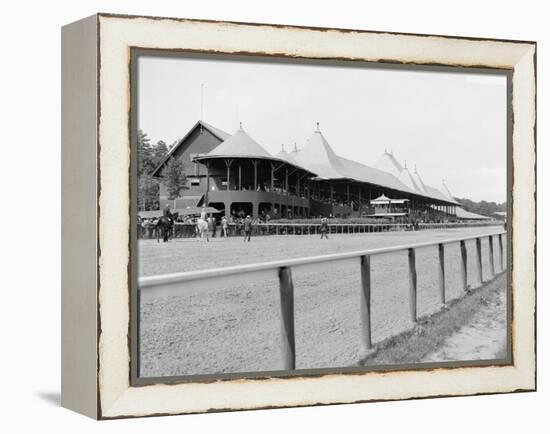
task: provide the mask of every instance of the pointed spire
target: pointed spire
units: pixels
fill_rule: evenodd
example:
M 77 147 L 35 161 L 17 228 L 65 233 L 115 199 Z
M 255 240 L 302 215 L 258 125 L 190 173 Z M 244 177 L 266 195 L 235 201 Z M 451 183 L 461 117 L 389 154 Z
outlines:
M 296 141 L 294 144 L 294 152 L 297 152 L 298 151 Z
M 285 152 L 284 144 L 281 144 L 282 152 Z
M 242 123 L 242 121 L 240 121 L 239 124 L 239 129 L 242 130 L 243 130 Z
M 320 132 L 319 122 L 317 120 L 316 125 L 316 131 L 319 132 Z

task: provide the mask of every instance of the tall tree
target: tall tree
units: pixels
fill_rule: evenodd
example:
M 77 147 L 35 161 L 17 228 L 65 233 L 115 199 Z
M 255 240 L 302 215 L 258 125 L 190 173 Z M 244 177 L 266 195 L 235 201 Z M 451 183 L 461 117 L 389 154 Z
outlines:
M 143 174 L 151 174 L 156 167 L 154 162 L 153 151 L 153 147 L 151 146 L 150 139 L 146 136 L 148 135 L 141 130 L 138 130 L 137 142 L 137 146 L 138 176 L 141 176 Z
M 147 174 L 142 174 L 138 180 L 138 196 L 137 200 L 138 210 L 154 210 L 159 209 L 159 184 L 158 180 Z
M 157 142 L 157 143 L 153 150 L 152 155 L 155 166 L 155 168 L 165 159 L 167 154 L 169 150 L 167 144 L 163 141 L 161 140 Z
M 182 191 L 189 188 L 186 186 L 187 181 L 184 166 L 182 160 L 172 157 L 168 161 L 163 171 L 163 181 L 167 188 L 168 195 L 168 199 L 173 200 L 180 196 Z

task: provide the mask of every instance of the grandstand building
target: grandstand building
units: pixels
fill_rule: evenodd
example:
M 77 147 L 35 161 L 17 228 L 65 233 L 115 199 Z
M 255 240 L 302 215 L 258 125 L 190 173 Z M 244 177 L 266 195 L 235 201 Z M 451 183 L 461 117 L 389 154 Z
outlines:
M 269 215 L 271 219 L 319 216 L 350 217 L 367 216 L 397 219 L 411 216 L 433 220 L 456 219 L 463 210 L 444 185 L 441 190 L 425 184 L 415 167 L 413 174 L 405 164 L 401 165 L 391 152 L 386 151 L 372 167 L 338 156 L 321 132 L 318 125 L 304 145 L 289 152 L 283 148 L 277 155 L 271 155 L 241 127 L 232 135 L 199 120 L 191 129 L 170 151 L 168 155 L 154 171 L 153 176 L 162 179 L 163 170 L 170 158 L 182 159 L 187 177 L 187 187 L 182 197 L 169 201 L 166 188 L 161 181 L 160 194 L 161 210 L 168 201 L 181 214 L 189 214 L 198 207 L 205 205 L 219 210 L 220 215 L 240 216 L 249 214 L 255 218 Z

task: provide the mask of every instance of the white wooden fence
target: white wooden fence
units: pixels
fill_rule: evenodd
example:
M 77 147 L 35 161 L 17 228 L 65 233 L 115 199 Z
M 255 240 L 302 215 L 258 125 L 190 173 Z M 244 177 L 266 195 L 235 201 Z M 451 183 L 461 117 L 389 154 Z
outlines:
M 328 234 L 347 234 L 398 231 L 414 230 L 413 224 L 408 223 L 328 223 Z M 303 235 L 320 234 L 320 223 L 262 223 L 253 225 L 253 229 L 258 235 L 265 234 L 274 234 L 279 235 L 290 234 L 294 235 L 298 234 Z M 502 222 L 494 221 L 484 222 L 458 222 L 436 223 L 419 223 L 416 229 L 420 230 L 425 229 L 460 228 L 467 227 L 494 226 L 502 226 Z
M 327 263 L 333 265 L 354 264 L 359 266 L 361 275 L 361 286 L 360 291 L 363 340 L 366 349 L 372 349 L 371 320 L 371 260 L 373 256 L 403 251 L 408 251 L 409 285 L 409 310 L 412 321 L 417 322 L 417 290 L 418 278 L 416 268 L 416 249 L 438 245 L 438 259 L 437 263 L 439 292 L 441 304 L 446 304 L 445 263 L 445 246 L 457 242 L 460 246 L 461 279 L 463 290 L 467 290 L 468 273 L 466 241 L 475 240 L 477 261 L 477 280 L 483 284 L 482 252 L 481 241 L 484 237 L 489 239 L 489 264 L 492 279 L 495 275 L 494 237 L 498 239 L 500 266 L 499 274 L 506 269 L 503 241 L 506 232 L 501 231 L 489 234 L 390 247 L 378 248 L 366 250 L 245 265 L 144 277 L 138 279 L 139 300 L 182 294 L 191 289 L 202 289 L 216 287 L 229 287 L 254 281 L 263 281 L 276 278 L 279 282 L 282 343 L 283 370 L 293 370 L 296 366 L 294 319 L 294 295 L 293 272 L 317 272 L 326 270 Z
M 259 223 L 252 226 L 252 236 L 269 235 L 309 235 L 320 234 L 320 223 L 316 221 L 311 223 Z M 398 223 L 328 223 L 328 234 L 349 234 L 383 232 L 413 230 L 412 224 Z M 503 222 L 493 221 L 488 222 L 458 222 L 436 223 L 418 223 L 417 230 L 430 229 L 455 228 L 489 226 L 502 226 Z M 184 223 L 176 222 L 173 235 L 174 238 L 184 238 L 196 236 L 195 229 L 197 225 L 190 223 Z M 138 238 L 156 238 L 156 233 L 154 227 L 145 227 L 138 226 Z M 230 223 L 228 226 L 228 236 L 241 236 L 244 228 L 244 224 Z M 221 226 L 218 221 L 216 233 L 219 237 L 221 233 Z

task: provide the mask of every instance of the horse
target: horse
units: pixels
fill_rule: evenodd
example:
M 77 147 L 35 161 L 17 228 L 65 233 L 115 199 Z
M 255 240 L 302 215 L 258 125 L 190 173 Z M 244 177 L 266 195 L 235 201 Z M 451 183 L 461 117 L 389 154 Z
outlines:
M 172 217 L 165 216 L 161 216 L 158 220 L 155 225 L 157 237 L 157 242 L 159 242 L 159 237 L 162 232 L 163 242 L 168 242 L 171 234 L 173 237 L 174 222 L 178 215 L 178 213 L 175 213 L 170 216 Z
M 196 232 L 199 239 L 200 240 L 202 240 L 204 235 L 206 234 L 206 239 L 208 243 L 209 241 L 208 228 L 208 223 L 203 219 L 198 217 L 196 227 Z

